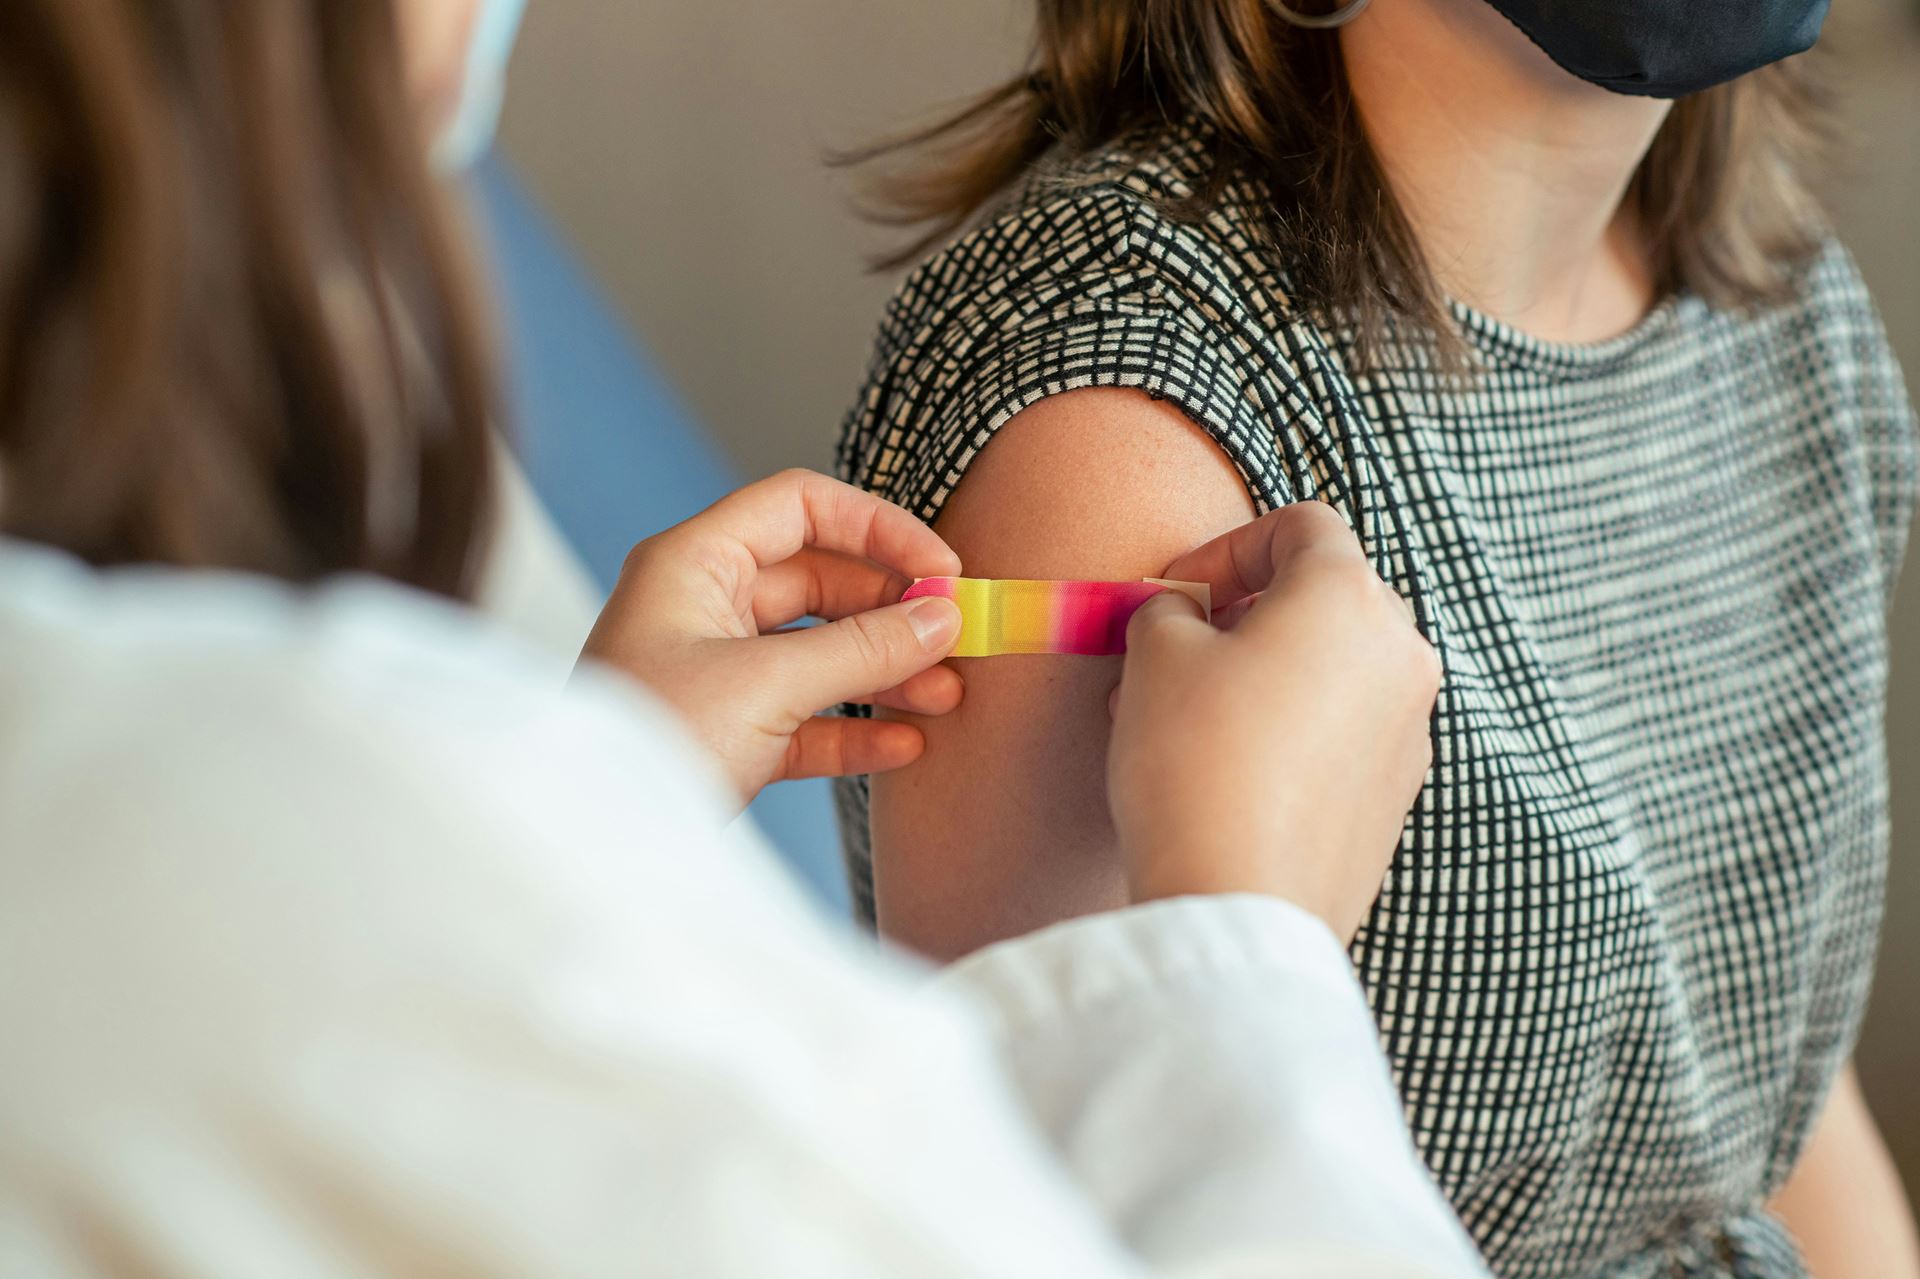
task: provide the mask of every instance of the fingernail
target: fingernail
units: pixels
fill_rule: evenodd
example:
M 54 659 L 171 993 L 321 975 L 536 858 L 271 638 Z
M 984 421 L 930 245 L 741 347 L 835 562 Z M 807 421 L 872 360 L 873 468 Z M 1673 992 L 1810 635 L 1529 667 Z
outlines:
M 916 602 L 908 612 L 908 621 L 922 647 L 931 650 L 948 647 L 957 634 L 961 623 L 960 610 L 951 601 L 935 597 L 927 597 Z

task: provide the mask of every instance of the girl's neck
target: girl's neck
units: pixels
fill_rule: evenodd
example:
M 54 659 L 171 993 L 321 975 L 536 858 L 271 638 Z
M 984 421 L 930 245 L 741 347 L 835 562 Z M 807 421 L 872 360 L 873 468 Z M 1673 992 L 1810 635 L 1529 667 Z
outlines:
M 1597 342 L 1632 328 L 1654 301 L 1649 255 L 1623 196 L 1669 105 L 1663 101 L 1612 94 L 1563 72 L 1491 6 L 1478 0 L 1400 0 L 1373 8 L 1340 33 L 1352 94 L 1378 159 L 1441 287 L 1452 297 L 1545 340 Z

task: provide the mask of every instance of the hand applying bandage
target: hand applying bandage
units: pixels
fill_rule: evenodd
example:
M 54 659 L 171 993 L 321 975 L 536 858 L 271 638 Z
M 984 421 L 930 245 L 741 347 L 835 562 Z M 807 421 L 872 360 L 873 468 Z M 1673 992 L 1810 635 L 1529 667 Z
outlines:
M 1350 940 L 1373 902 L 1430 764 L 1429 720 L 1440 680 L 1440 659 L 1416 630 L 1409 608 L 1372 570 L 1354 536 L 1329 506 L 1306 501 L 1242 526 L 1174 562 L 1166 575 L 1210 584 L 1218 611 L 1211 625 L 1192 600 L 1172 591 L 1150 598 L 1131 618 L 1108 758 L 1109 800 L 1133 901 L 1206 893 L 1259 893 L 1285 898 L 1317 914 L 1343 940 Z
M 886 771 L 914 761 L 925 745 L 919 729 L 901 723 L 820 715 L 841 702 L 869 702 L 922 715 L 942 715 L 960 704 L 962 679 L 940 663 L 960 636 L 960 611 L 944 598 L 897 602 L 913 578 L 956 573 L 960 561 L 935 533 L 898 506 L 818 474 L 790 470 L 736 492 L 692 519 L 639 544 L 629 556 L 614 594 L 588 641 L 584 655 L 639 678 L 675 707 L 722 763 L 746 800 L 772 780 Z M 827 620 L 823 625 L 789 631 L 779 629 L 809 615 Z
M 1133 901 L 1203 893 L 1262 893 L 1293 900 L 1349 939 L 1372 901 L 1428 764 L 1427 726 L 1440 668 L 1401 600 L 1373 573 L 1352 534 L 1327 506 L 1305 502 L 1240 527 L 1174 562 L 1166 575 L 1208 588 L 1219 611 L 1211 625 L 1201 604 L 1177 589 L 1128 600 L 1127 661 L 1115 696 L 1108 793 Z M 933 717 L 957 708 L 963 691 L 959 675 L 939 663 L 960 641 L 961 610 L 940 596 L 896 601 L 914 578 L 952 576 L 961 565 L 942 539 L 903 509 L 825 477 L 796 470 L 753 485 L 635 548 L 584 653 L 642 680 L 676 708 L 725 767 L 744 799 L 779 778 L 885 771 L 913 762 L 925 747 L 917 726 L 819 715 L 837 703 L 861 700 Z M 809 615 L 827 624 L 789 632 L 778 629 Z

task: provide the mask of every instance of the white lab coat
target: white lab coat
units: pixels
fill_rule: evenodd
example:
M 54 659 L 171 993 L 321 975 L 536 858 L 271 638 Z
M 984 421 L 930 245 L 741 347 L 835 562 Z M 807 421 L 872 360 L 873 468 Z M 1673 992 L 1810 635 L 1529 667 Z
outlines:
M 1476 1276 L 1481 1264 L 1413 1152 L 1344 951 L 1318 922 L 1284 903 L 1253 898 L 1175 901 L 1067 924 L 981 954 L 938 978 L 863 950 L 818 922 L 751 830 L 723 836 L 724 796 L 667 713 L 610 674 L 563 688 L 464 613 L 366 582 L 300 596 L 256 580 L 158 571 L 98 574 L 44 551 L 0 545 L 0 1275 L 367 1276 L 378 1275 L 780 1277 Z

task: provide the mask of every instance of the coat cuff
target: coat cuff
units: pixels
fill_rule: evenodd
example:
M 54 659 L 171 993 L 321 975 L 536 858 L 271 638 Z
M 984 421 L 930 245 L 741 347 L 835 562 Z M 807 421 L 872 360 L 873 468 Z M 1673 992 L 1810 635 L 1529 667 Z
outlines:
M 1114 1000 L 1198 984 L 1233 984 L 1251 978 L 1285 975 L 1288 987 L 1315 986 L 1350 1004 L 1355 1017 L 1373 1025 L 1347 952 L 1321 919 L 1293 903 L 1260 895 L 1219 895 L 1169 899 L 1062 922 L 1026 936 L 989 946 L 945 969 L 939 981 L 991 1006 L 1008 1032 L 1087 1014 Z

